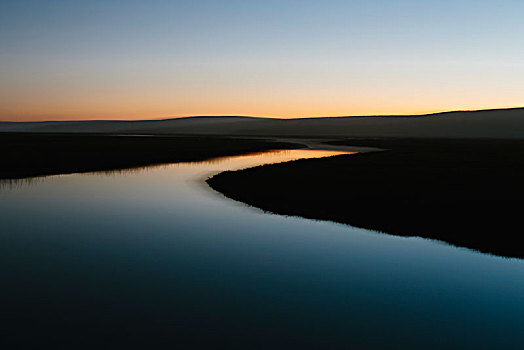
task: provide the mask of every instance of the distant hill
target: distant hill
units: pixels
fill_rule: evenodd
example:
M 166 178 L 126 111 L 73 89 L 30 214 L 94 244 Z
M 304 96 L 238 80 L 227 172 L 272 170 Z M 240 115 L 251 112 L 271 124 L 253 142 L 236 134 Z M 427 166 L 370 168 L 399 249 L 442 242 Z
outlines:
M 194 117 L 159 120 L 127 121 L 65 121 L 43 122 L 0 122 L 0 132 L 46 132 L 69 133 L 77 132 L 86 133 L 135 134 L 180 134 L 258 136 L 287 136 L 294 137 L 307 136 L 330 137 L 357 137 L 368 138 L 372 137 L 471 138 L 524 138 L 524 108 L 460 111 L 408 116 L 364 116 L 286 119 L 245 117 L 237 116 Z

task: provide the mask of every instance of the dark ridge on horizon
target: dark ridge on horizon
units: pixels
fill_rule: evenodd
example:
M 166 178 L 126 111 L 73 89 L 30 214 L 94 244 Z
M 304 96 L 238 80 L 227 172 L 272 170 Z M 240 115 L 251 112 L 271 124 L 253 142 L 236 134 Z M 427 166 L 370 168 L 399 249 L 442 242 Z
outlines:
M 0 121 L 0 124 L 16 123 L 35 124 L 60 123 L 130 123 L 153 122 L 173 121 L 180 120 L 211 119 L 224 119 L 228 118 L 233 119 L 243 119 L 247 120 L 251 119 L 256 120 L 307 120 L 330 119 L 361 118 L 416 118 L 436 116 L 455 114 L 462 113 L 473 114 L 487 112 L 495 112 L 519 110 L 524 110 L 524 107 L 511 107 L 507 108 L 496 108 L 472 110 L 454 110 L 420 114 L 394 114 L 372 115 L 357 115 L 314 117 L 299 117 L 293 118 L 271 117 L 247 116 L 238 116 L 232 115 L 218 116 L 195 116 L 173 117 L 158 119 L 123 119 L 125 120 L 115 119 L 59 120 L 31 121 Z
M 14 123 L 39 124 L 67 123 L 79 123 L 77 124 L 86 123 L 130 123 L 153 122 L 175 121 L 177 120 L 200 119 L 220 119 L 224 118 L 239 119 L 278 119 L 278 118 L 246 116 L 189 116 L 185 117 L 176 117 L 161 119 L 140 119 L 134 120 L 130 119 L 126 120 L 113 119 L 71 120 L 56 120 L 34 121 L 0 121 L 0 124 L 5 123 L 5 124 Z
M 289 118 L 286 119 L 282 118 L 278 118 L 285 120 L 302 120 L 325 119 L 329 119 L 370 118 L 418 118 L 436 116 L 453 114 L 464 113 L 471 114 L 487 112 L 496 112 L 518 110 L 523 110 L 524 112 L 524 107 L 511 107 L 509 108 L 493 108 L 489 109 L 469 110 L 457 110 L 445 111 L 422 114 L 411 114 L 413 115 L 405 114 L 394 114 L 390 115 L 386 114 L 382 115 L 367 115 L 357 116 L 359 115 L 351 116 L 339 116 L 317 117 L 311 117 Z
M 455 138 L 499 138 L 524 139 L 524 108 L 512 108 L 469 111 L 442 112 L 433 114 L 406 116 L 364 116 L 280 119 L 276 118 L 261 118 L 246 116 L 198 116 L 156 120 L 81 121 L 17 122 L 0 123 L 0 132 L 67 133 L 131 134 L 168 135 L 214 135 L 231 136 L 303 138 L 316 137 L 373 138 L 388 137 Z

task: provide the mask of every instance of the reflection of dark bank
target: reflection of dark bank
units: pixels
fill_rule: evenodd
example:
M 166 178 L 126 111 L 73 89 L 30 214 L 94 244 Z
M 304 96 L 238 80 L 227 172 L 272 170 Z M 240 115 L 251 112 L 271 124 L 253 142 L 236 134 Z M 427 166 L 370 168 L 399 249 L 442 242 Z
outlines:
M 236 139 L 223 137 L 161 136 L 119 136 L 88 134 L 68 134 L 0 133 L 0 179 L 20 178 L 33 176 L 118 169 L 137 167 L 148 165 L 184 161 L 197 161 L 222 156 L 235 155 L 272 149 L 295 148 L 293 144 L 260 140 Z
M 457 245 L 511 257 L 524 257 L 524 249 L 519 243 L 522 233 L 521 205 L 524 194 L 524 141 L 512 140 L 449 140 L 383 139 L 379 140 L 352 140 L 333 142 L 340 144 L 381 147 L 389 151 L 299 161 L 219 174 L 207 181 L 211 186 L 229 197 L 272 212 L 329 220 L 398 235 L 413 235 L 438 239 Z

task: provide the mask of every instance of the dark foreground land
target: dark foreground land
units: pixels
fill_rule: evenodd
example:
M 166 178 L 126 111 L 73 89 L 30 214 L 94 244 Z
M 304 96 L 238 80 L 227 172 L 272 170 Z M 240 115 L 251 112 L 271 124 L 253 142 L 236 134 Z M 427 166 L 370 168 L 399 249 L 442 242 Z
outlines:
M 24 133 L 0 133 L 0 179 L 10 179 L 57 174 L 124 169 L 164 163 L 190 161 L 198 161 L 221 156 L 227 156 L 273 149 L 294 148 L 298 146 L 289 143 L 221 137 L 169 136 L 120 136 L 88 134 L 46 134 Z
M 521 234 L 521 202 L 524 195 L 524 140 L 453 139 L 379 139 L 371 140 L 354 139 L 331 142 L 332 144 L 377 147 L 387 151 L 299 161 L 219 174 L 208 181 L 211 186 L 229 197 L 275 213 L 329 220 L 398 235 L 427 237 L 443 240 L 453 244 L 511 257 L 524 257 L 524 248 L 519 245 Z M 209 158 L 275 149 L 296 148 L 296 144 L 261 140 L 208 136 L 124 136 L 88 134 L 48 134 L 0 133 L 0 180 L 57 174 L 121 169 L 173 162 L 205 160 Z
M 276 213 L 333 221 L 402 236 L 419 236 L 442 240 L 452 244 L 508 257 L 524 257 L 524 247 L 519 243 L 523 236 L 522 225 L 522 199 L 524 195 L 524 140 L 458 140 L 382 139 L 378 140 L 351 140 L 332 142 L 336 144 L 377 147 L 389 150 L 384 151 L 306 160 L 258 167 L 239 171 L 221 173 L 208 180 L 211 187 L 231 198 Z

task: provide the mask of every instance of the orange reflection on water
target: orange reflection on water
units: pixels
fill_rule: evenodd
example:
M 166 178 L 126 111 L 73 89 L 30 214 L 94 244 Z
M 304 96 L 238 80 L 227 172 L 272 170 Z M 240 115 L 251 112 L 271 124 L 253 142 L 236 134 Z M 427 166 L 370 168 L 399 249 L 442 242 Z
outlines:
M 302 159 L 321 158 L 349 154 L 354 154 L 359 152 L 348 152 L 342 151 L 322 150 L 300 149 L 296 150 L 276 150 L 237 156 L 216 158 L 208 161 L 212 163 L 221 163 L 228 166 L 225 170 L 233 170 L 246 168 L 256 166 L 291 161 Z
M 201 180 L 207 177 L 223 171 L 234 170 L 238 170 L 263 165 L 291 161 L 302 159 L 319 158 L 358 153 L 354 152 L 326 150 L 296 149 L 298 150 L 275 150 L 231 156 L 217 157 L 202 161 L 182 162 L 152 165 L 130 168 L 98 171 L 79 174 L 75 174 L 55 175 L 40 177 L 17 179 L 0 180 L 0 190 L 10 190 L 40 184 L 50 177 L 69 176 L 75 176 L 80 178 L 81 175 L 110 176 L 122 176 L 134 174 L 144 176 L 149 173 L 153 176 L 158 177 L 172 177 Z
M 275 150 L 251 153 L 240 155 L 217 157 L 206 160 L 153 165 L 141 167 L 90 173 L 90 175 L 101 176 L 117 176 L 134 175 L 139 176 L 145 179 L 148 178 L 153 182 L 161 183 L 167 179 L 173 179 L 203 183 L 207 178 L 224 171 L 234 171 L 264 165 L 292 161 L 302 159 L 321 158 L 342 155 L 355 154 L 360 152 L 337 151 L 329 150 L 295 149 L 297 150 Z

